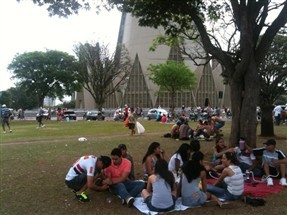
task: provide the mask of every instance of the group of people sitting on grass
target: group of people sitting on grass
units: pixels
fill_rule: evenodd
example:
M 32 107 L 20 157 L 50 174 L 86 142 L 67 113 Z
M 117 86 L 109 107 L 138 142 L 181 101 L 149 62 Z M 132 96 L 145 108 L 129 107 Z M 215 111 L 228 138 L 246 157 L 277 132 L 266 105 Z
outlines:
M 144 175 L 143 179 L 137 180 L 134 174 L 133 161 L 132 157 L 127 152 L 127 148 L 125 144 L 121 144 L 116 148 L 111 151 L 111 157 L 105 156 L 101 156 L 97 157 L 92 155 L 82 157 L 73 164 L 68 173 L 65 180 L 66 185 L 74 191 L 76 199 L 82 202 L 86 202 L 90 199 L 85 193 L 86 189 L 101 190 L 108 190 L 112 193 L 120 198 L 123 204 L 127 204 L 128 208 L 132 206 L 136 197 L 142 196 L 149 209 L 156 212 L 166 212 L 174 209 L 177 197 L 181 197 L 182 204 L 189 207 L 202 206 L 210 204 L 218 205 L 221 209 L 229 205 L 221 199 L 229 201 L 237 200 L 242 197 L 244 189 L 244 174 L 246 170 L 253 172 L 255 176 L 260 176 L 265 173 L 268 187 L 273 185 L 272 177 L 278 170 L 280 179 L 280 185 L 287 186 L 285 175 L 287 160 L 285 154 L 280 150 L 276 149 L 276 141 L 272 138 L 265 143 L 266 147 L 252 149 L 249 145 L 245 143 L 243 138 L 241 138 L 240 147 L 233 148 L 225 146 L 223 137 L 219 137 L 215 142 L 213 149 L 213 157 L 211 161 L 204 160 L 204 155 L 200 150 L 200 142 L 194 138 L 188 143 L 182 143 L 176 152 L 172 154 L 170 158 L 166 160 L 165 153 L 158 142 L 152 142 L 149 146 L 142 160 Z M 262 168 L 258 168 L 255 161 L 255 156 L 262 155 Z M 207 179 L 211 174 L 209 173 L 213 173 L 216 179 L 215 183 L 211 184 L 207 184 Z
M 176 122 L 172 127 L 170 133 L 165 134 L 164 137 L 170 137 L 175 139 L 184 140 L 196 139 L 209 141 L 213 138 L 217 137 L 222 135 L 220 130 L 225 124 L 224 120 L 223 120 L 217 115 L 212 116 L 208 116 L 206 121 L 200 120 L 198 120 L 198 124 L 196 128 L 192 129 L 188 124 L 188 122 L 187 118 L 183 115 Z

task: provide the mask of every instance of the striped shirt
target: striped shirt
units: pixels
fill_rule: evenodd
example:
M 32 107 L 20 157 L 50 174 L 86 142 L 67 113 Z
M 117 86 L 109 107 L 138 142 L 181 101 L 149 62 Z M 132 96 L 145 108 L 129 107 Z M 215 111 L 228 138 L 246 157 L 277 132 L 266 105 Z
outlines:
M 241 169 L 237 166 L 233 165 L 229 165 L 231 166 L 227 166 L 234 172 L 234 175 L 225 177 L 224 180 L 224 181 L 227 185 L 227 189 L 231 194 L 239 196 L 240 195 L 242 195 L 244 188 L 244 182 L 243 175 Z

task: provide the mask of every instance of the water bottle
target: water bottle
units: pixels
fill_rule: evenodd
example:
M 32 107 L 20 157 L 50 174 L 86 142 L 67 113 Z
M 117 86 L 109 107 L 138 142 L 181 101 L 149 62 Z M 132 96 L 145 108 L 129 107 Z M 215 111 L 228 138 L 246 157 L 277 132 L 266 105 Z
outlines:
M 245 181 L 246 183 L 250 183 L 251 182 L 250 179 L 250 171 L 248 170 L 246 170 L 245 175 Z

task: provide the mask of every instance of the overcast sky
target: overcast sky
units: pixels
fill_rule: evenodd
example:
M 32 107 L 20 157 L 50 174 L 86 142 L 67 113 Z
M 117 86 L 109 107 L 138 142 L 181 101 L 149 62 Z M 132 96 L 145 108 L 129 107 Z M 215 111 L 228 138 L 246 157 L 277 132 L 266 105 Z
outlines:
M 102 11 L 98 16 L 94 10 L 88 11 L 81 11 L 79 15 L 75 15 L 68 18 L 49 17 L 46 9 L 33 4 L 31 0 L 19 3 L 15 0 L 0 0 L 0 30 L 1 34 L 0 39 L 0 92 L 14 86 L 13 81 L 10 81 L 11 73 L 7 71 L 7 67 L 17 53 L 31 52 L 34 51 L 56 50 L 68 52 L 70 54 L 74 55 L 73 46 L 79 42 L 88 42 L 92 43 L 97 41 L 105 44 L 109 44 L 109 47 L 113 47 L 116 45 L 121 15 L 119 11 L 106 12 L 108 11 Z

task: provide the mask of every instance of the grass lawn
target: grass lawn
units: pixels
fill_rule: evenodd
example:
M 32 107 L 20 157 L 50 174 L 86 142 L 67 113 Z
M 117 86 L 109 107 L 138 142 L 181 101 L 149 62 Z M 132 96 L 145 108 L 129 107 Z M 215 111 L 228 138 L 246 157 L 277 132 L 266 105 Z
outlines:
M 113 196 L 108 192 L 86 191 L 92 201 L 84 204 L 74 200 L 73 192 L 65 186 L 64 179 L 67 172 L 73 162 L 81 156 L 90 154 L 99 155 L 109 155 L 112 149 L 122 143 L 126 143 L 129 153 L 134 157 L 136 178 L 141 179 L 143 170 L 141 161 L 150 143 L 157 140 L 166 152 L 167 160 L 184 141 L 178 141 L 168 138 L 162 138 L 163 134 L 169 132 L 172 125 L 143 120 L 141 122 L 147 131 L 142 135 L 130 136 L 128 129 L 124 127 L 122 122 L 106 121 L 85 121 L 65 122 L 49 121 L 45 122 L 46 128 L 36 129 L 37 125 L 36 121 L 14 121 L 10 124 L 14 133 L 0 134 L 0 165 L 1 169 L 0 178 L 1 193 L 0 198 L 0 214 L 65 214 L 142 214 L 136 209 L 121 205 L 120 200 Z M 266 198 L 267 204 L 263 207 L 252 207 L 238 201 L 234 209 L 221 209 L 217 207 L 202 207 L 172 214 L 287 214 L 287 187 L 277 195 L 271 195 Z M 277 147 L 287 153 L 287 144 L 286 139 L 287 125 L 275 127 Z M 210 160 L 214 141 L 206 142 L 202 140 L 201 145 L 202 151 L 206 154 L 206 158 Z M 230 130 L 230 122 L 226 122 L 223 132 L 227 143 Z M 256 146 L 261 146 L 266 138 L 258 137 Z M 78 137 L 86 137 L 89 141 L 79 142 Z M 105 200 L 111 197 L 113 202 L 109 203 Z M 195 127 L 195 123 L 190 123 L 191 127 Z

